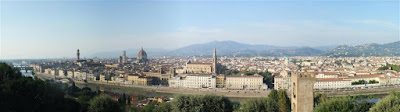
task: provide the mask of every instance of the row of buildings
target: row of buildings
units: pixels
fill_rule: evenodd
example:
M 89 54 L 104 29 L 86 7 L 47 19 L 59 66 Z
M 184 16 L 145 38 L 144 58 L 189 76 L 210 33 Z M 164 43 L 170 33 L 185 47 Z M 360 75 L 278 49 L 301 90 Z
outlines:
M 255 74 L 256 75 L 248 75 L 226 76 L 220 74 L 224 68 L 218 62 L 216 53 L 216 49 L 214 49 L 212 62 L 192 62 L 189 60 L 183 68 L 177 68 L 157 62 L 153 63 L 147 63 L 147 54 L 142 48 L 138 54 L 138 62 L 145 62 L 145 64 L 132 64 L 132 58 L 127 58 L 125 51 L 118 59 L 118 63 L 104 63 L 99 66 L 77 66 L 77 63 L 85 62 L 83 65 L 90 63 L 79 59 L 79 50 L 77 54 L 77 61 L 75 63 L 65 67 L 59 65 L 67 65 L 60 63 L 39 67 L 41 68 L 45 68 L 42 73 L 49 74 L 58 77 L 66 77 L 78 81 L 97 81 L 118 84 L 127 84 L 148 86 L 151 85 L 162 85 L 171 87 L 194 88 L 214 88 L 237 89 L 255 89 L 259 90 L 268 88 L 268 86 L 263 83 L 263 76 Z
M 195 88 L 214 88 L 237 89 L 255 89 L 259 90 L 264 89 L 268 89 L 267 85 L 263 84 L 263 76 L 257 75 L 257 74 L 249 76 L 241 75 L 237 76 L 233 76 L 217 75 L 224 71 L 225 67 L 218 63 L 217 54 L 216 49 L 214 49 L 213 55 L 211 63 L 197 62 L 191 62 L 191 60 L 186 62 L 184 67 L 177 69 L 178 77 L 172 77 L 169 81 L 169 86 L 172 87 Z
M 372 71 L 367 74 L 362 73 L 358 74 L 345 75 L 341 73 L 337 72 L 308 72 L 315 75 L 316 80 L 314 84 L 314 89 L 318 90 L 337 89 L 352 89 L 370 87 L 376 87 L 390 85 L 400 85 L 400 73 L 399 73 L 395 71 L 388 70 L 386 71 Z M 292 85 L 291 80 L 292 80 L 291 76 L 291 72 L 285 71 L 284 71 L 274 78 L 274 89 L 290 89 Z M 358 83 L 356 82 L 361 82 L 360 81 L 365 83 Z
M 268 89 L 267 85 L 263 83 L 263 76 L 257 75 L 258 74 L 252 75 L 228 76 L 223 75 L 205 74 L 186 74 L 188 75 L 171 78 L 169 81 L 169 86 L 172 87 L 194 88 L 215 88 L 236 89 L 250 89 L 257 90 Z
M 268 71 L 274 75 L 274 89 L 290 89 L 291 85 L 291 72 L 306 72 L 315 74 L 316 80 L 314 87 L 321 90 L 326 89 L 357 88 L 372 86 L 392 85 L 400 83 L 399 73 L 395 71 L 382 71 L 376 70 L 380 67 L 385 66 L 389 63 L 394 64 L 400 64 L 400 58 L 396 57 L 370 57 L 348 58 L 305 57 L 286 57 L 282 58 L 270 57 L 217 57 L 215 48 L 211 58 L 201 58 L 196 57 L 190 58 L 165 58 L 167 57 L 147 59 L 147 54 L 142 48 L 139 52 L 135 63 L 133 58 L 128 58 L 125 51 L 117 60 L 111 59 L 83 60 L 79 58 L 80 53 L 78 49 L 77 58 L 73 63 L 67 62 L 57 62 L 53 61 L 42 64 L 33 65 L 34 70 L 60 77 L 64 76 L 79 81 L 100 81 L 110 83 L 141 85 L 161 85 L 173 87 L 194 88 L 215 88 L 238 89 L 265 89 L 267 88 L 263 81 L 263 77 L 258 75 L 245 76 L 245 75 L 228 76 L 220 75 L 227 69 L 240 71 L 245 70 L 263 72 Z M 359 81 L 375 82 L 363 85 L 354 83 Z

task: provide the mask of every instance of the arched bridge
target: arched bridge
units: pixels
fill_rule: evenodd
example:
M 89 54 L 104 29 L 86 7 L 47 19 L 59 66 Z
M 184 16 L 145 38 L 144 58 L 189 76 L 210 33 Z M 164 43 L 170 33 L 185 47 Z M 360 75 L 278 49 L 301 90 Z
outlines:
M 20 70 L 33 70 L 33 67 L 28 66 L 18 65 L 19 66 L 14 66 L 14 68 L 18 68 Z
M 28 72 L 28 70 L 33 70 L 33 67 L 21 65 L 17 65 L 19 66 L 14 66 L 14 68 L 18 68 L 20 70 L 25 70 L 23 71 Z

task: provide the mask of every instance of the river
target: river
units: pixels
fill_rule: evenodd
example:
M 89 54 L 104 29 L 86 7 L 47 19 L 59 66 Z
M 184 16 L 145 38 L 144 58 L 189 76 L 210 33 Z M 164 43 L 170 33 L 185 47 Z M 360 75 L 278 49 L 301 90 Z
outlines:
M 91 88 L 92 90 L 97 91 L 101 90 L 113 92 L 118 93 L 123 93 L 133 95 L 142 95 L 148 97 L 173 97 L 173 94 L 169 93 L 164 93 L 158 92 L 143 88 L 131 87 L 123 87 L 112 85 L 93 84 L 87 83 L 85 84 L 77 83 L 75 85 L 80 88 L 87 87 Z
M 76 86 L 80 88 L 87 87 L 91 88 L 93 91 L 97 91 L 101 90 L 113 92 L 118 93 L 123 93 L 136 96 L 143 95 L 141 96 L 152 97 L 172 97 L 176 94 L 168 93 L 164 93 L 153 91 L 148 89 L 132 87 L 123 87 L 112 85 L 91 84 L 83 83 L 84 84 L 77 83 L 76 82 Z M 375 95 L 376 98 L 370 99 L 361 99 L 355 100 L 358 102 L 365 101 L 369 102 L 373 102 L 376 103 L 383 97 L 387 95 Z M 26 70 L 21 70 L 22 75 L 26 77 L 34 77 L 31 70 L 25 71 Z M 234 101 L 244 102 L 245 101 L 250 98 L 242 98 L 230 97 L 228 98 Z
M 24 71 L 26 70 L 22 70 L 19 72 L 21 72 L 23 76 L 28 77 L 33 77 L 31 78 L 35 77 L 32 75 L 32 70 Z

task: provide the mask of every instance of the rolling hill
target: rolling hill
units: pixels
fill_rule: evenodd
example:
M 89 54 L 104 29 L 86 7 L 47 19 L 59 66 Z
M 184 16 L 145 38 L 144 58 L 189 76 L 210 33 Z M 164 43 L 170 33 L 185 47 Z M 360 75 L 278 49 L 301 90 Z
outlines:
M 335 48 L 323 54 L 324 56 L 339 57 L 357 57 L 376 56 L 400 56 L 400 41 L 398 41 L 396 42 L 384 44 L 378 44 L 374 43 L 361 45 L 356 46 L 342 45 Z
M 208 43 L 191 45 L 184 47 L 168 52 L 168 54 L 166 55 L 173 56 L 211 56 L 214 48 L 217 48 L 218 55 L 221 56 L 311 56 L 321 54 L 323 51 L 308 47 L 283 47 L 268 45 L 253 45 L 240 43 L 233 41 L 214 41 Z

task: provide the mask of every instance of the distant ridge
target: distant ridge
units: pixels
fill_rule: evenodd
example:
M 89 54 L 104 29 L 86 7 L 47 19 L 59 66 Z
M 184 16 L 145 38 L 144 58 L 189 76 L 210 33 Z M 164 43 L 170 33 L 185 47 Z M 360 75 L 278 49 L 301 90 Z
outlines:
M 173 50 L 157 49 L 145 49 L 149 57 L 162 56 L 211 56 L 213 51 L 214 47 L 217 48 L 218 56 L 238 56 L 242 57 L 265 56 L 271 56 L 275 57 L 288 56 L 319 56 L 342 57 L 354 57 L 377 56 L 400 56 L 400 41 L 384 44 L 378 44 L 374 43 L 355 46 L 343 45 L 333 45 L 313 47 L 301 46 L 297 46 L 285 47 L 270 45 L 254 45 L 241 43 L 233 41 L 214 41 L 206 43 L 200 44 L 195 44 L 187 46 Z M 100 57 L 115 58 L 121 55 L 122 50 L 120 51 L 101 52 L 91 55 L 94 57 Z M 140 49 L 127 49 L 128 57 L 136 57 L 137 53 Z
M 218 55 L 223 56 L 278 56 L 310 56 L 323 53 L 321 52 L 323 51 L 308 47 L 282 47 L 270 45 L 253 45 L 240 43 L 233 41 L 212 41 L 214 42 L 210 42 L 202 44 L 195 44 L 184 47 L 168 52 L 168 54 L 166 55 L 173 56 L 208 56 L 212 55 L 213 48 L 216 47 L 217 49 Z
M 323 54 L 324 56 L 339 57 L 357 57 L 376 56 L 400 56 L 400 41 L 398 41 L 396 42 L 384 44 L 375 44 L 377 43 L 365 44 L 356 46 L 342 45 L 339 46 Z

